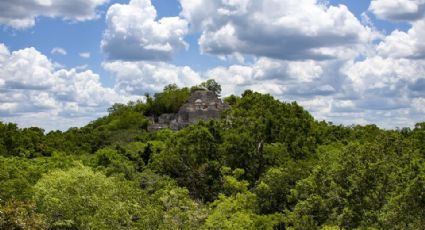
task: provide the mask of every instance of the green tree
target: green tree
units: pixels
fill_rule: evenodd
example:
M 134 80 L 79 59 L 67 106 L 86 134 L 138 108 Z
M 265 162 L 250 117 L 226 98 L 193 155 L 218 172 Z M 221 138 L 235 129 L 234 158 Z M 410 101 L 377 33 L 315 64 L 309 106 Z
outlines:
M 121 176 L 129 180 L 136 178 L 137 172 L 136 167 L 137 169 L 137 162 L 133 161 L 129 159 L 125 156 L 125 150 L 120 151 L 115 149 L 108 148 L 104 148 L 97 151 L 93 160 L 93 165 L 98 169 L 103 171 L 106 176 Z
M 98 172 L 93 172 L 90 168 L 83 166 L 78 166 L 65 171 L 60 170 L 51 172 L 43 176 L 34 187 L 34 198 L 38 211 L 46 216 L 49 228 L 58 229 L 66 228 L 69 229 L 108 229 L 135 228 L 143 228 L 147 229 L 156 227 L 158 223 L 157 211 L 155 211 L 155 207 L 151 207 L 145 194 L 132 183 L 109 178 Z
M 221 173 L 223 174 L 224 186 L 224 192 L 228 195 L 220 194 L 219 197 L 209 205 L 211 210 L 209 215 L 205 222 L 204 229 L 271 229 L 281 221 L 281 214 L 264 215 L 260 215 L 259 212 L 257 196 L 248 190 L 249 183 L 245 180 L 241 179 L 241 177 L 244 173 L 244 169 L 236 169 L 232 171 L 230 167 L 221 167 Z
M 221 92 L 221 85 L 217 83 L 214 79 L 210 79 L 205 82 L 204 82 L 199 85 L 200 87 L 208 90 L 213 92 L 218 96 L 220 96 Z
M 185 87 L 183 88 L 178 88 L 178 85 L 172 84 L 164 87 L 163 92 L 156 93 L 153 99 L 148 97 L 146 111 L 144 111 L 144 115 L 151 115 L 158 116 L 164 113 L 174 113 L 178 112 L 179 108 L 186 102 L 190 95 L 190 89 Z
M 140 187 L 149 194 L 149 198 L 154 205 L 160 207 L 162 217 L 161 221 L 158 225 L 157 229 L 199 229 L 204 222 L 208 212 L 202 204 L 191 199 L 189 195 L 189 191 L 185 188 L 178 187 L 176 182 L 172 179 L 166 176 L 163 176 L 156 174 L 148 169 L 141 174 L 141 180 Z
M 2 202 L 0 201 L 0 229 L 20 230 L 20 229 L 43 230 L 47 228 L 44 217 L 40 214 L 36 212 L 34 203 L 29 201 L 25 201 L 9 200 L 3 205 L 1 204 Z
M 425 224 L 425 211 L 424 207 L 425 203 L 425 165 L 422 160 L 414 159 L 410 165 L 406 165 L 406 172 L 400 175 L 405 179 L 397 184 L 397 188 L 390 194 L 388 201 L 384 206 L 379 216 L 379 220 L 381 224 L 382 228 L 391 229 L 421 229 Z
M 25 201 L 30 200 L 33 194 L 33 186 L 43 174 L 51 170 L 58 169 L 56 168 L 66 169 L 75 165 L 74 162 L 76 158 L 72 156 L 66 156 L 61 153 L 53 153 L 52 157 L 39 157 L 34 159 L 30 159 L 19 157 L 0 157 L 0 199 L 4 201 L 12 200 Z
M 254 190 L 258 198 L 258 204 L 260 208 L 261 213 L 268 214 L 277 212 L 281 212 L 292 209 L 295 203 L 288 198 L 290 198 L 291 190 L 295 188 L 296 183 L 309 175 L 309 168 L 303 163 L 298 163 L 290 161 L 284 166 L 277 168 L 269 168 L 259 180 L 258 180 Z
M 404 174 L 403 165 L 408 165 L 414 155 L 410 148 L 404 144 L 399 134 L 387 133 L 364 143 L 353 142 L 341 148 L 337 146 L 324 148 L 319 151 L 320 160 L 308 177 L 299 181 L 291 192 L 291 199 L 296 202 L 294 209 L 288 213 L 289 223 L 295 226 L 300 226 L 307 223 L 318 226 L 327 225 L 337 225 L 342 228 L 356 228 L 379 227 L 379 213 L 386 204 L 388 196 L 396 189 L 395 185 L 404 180 L 399 176 Z
M 216 197 L 221 186 L 220 177 L 220 157 L 217 150 L 217 141 L 214 136 L 204 124 L 197 124 L 183 129 L 178 132 L 167 142 L 165 150 L 159 154 L 153 156 L 153 161 L 151 167 L 157 172 L 164 173 L 177 180 L 179 185 L 188 188 L 192 196 L 205 201 L 211 201 Z
M 223 121 L 224 131 L 222 134 L 222 143 L 219 148 L 224 158 L 226 164 L 232 168 L 241 168 L 245 170 L 245 178 L 252 182 L 257 181 L 266 169 L 276 163 L 267 158 L 264 147 L 273 143 L 279 143 L 280 150 L 280 154 L 295 159 L 305 159 L 314 154 L 316 148 L 315 127 L 314 121 L 310 114 L 295 103 L 288 104 L 278 101 L 271 96 L 253 92 L 247 90 L 239 100 L 233 105 L 231 110 L 225 112 L 226 119 Z M 275 156 L 276 160 L 280 156 Z

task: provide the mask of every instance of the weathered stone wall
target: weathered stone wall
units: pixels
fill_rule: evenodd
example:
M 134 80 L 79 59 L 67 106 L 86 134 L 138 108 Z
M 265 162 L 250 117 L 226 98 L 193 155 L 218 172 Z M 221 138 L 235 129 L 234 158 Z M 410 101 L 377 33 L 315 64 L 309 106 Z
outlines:
M 180 108 L 177 114 L 163 114 L 159 116 L 157 122 L 153 122 L 148 128 L 148 130 L 157 130 L 163 128 L 170 128 L 174 130 L 178 130 L 196 122 L 200 120 L 206 120 L 217 119 L 221 117 L 221 112 L 226 109 L 230 106 L 222 102 L 222 100 L 217 97 L 214 92 L 206 90 L 195 90 L 191 95 L 187 102 Z
M 161 124 L 170 124 L 171 121 L 175 119 L 176 115 L 177 114 L 169 113 L 164 113 L 166 114 L 161 114 L 158 118 L 158 123 Z
M 198 90 L 193 92 L 188 100 L 188 102 L 183 105 L 180 109 L 177 115 L 177 122 L 186 122 L 193 123 L 201 120 L 218 119 L 221 113 L 225 108 L 226 106 L 213 92 L 209 91 L 202 90 Z

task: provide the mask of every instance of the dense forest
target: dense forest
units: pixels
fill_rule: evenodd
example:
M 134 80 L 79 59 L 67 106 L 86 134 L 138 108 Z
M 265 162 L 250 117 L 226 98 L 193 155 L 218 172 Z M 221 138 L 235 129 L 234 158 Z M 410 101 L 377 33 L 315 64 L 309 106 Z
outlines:
M 176 132 L 166 129 L 153 132 L 147 132 L 148 116 L 177 111 L 190 95 L 192 88 L 180 88 L 169 84 L 163 91 L 152 96 L 146 94 L 146 100 L 113 105 L 106 115 L 80 128 L 47 132 L 40 128 L 19 128 L 16 124 L 0 122 L 0 229 L 251 229 L 425 229 L 425 123 L 419 123 L 412 129 L 383 130 L 374 125 L 358 126 L 344 126 L 316 120 L 298 104 L 279 101 L 270 95 L 247 90 L 240 96 L 230 96 L 223 99 L 232 107 L 223 113 L 220 120 L 202 121 Z M 204 87 L 214 87 L 219 94 L 219 87 L 210 81 Z

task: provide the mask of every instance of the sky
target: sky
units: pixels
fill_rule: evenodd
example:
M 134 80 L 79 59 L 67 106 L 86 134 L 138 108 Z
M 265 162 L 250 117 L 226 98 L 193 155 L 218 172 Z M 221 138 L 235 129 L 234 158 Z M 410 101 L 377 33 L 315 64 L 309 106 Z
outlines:
M 413 127 L 415 123 L 425 121 L 425 24 L 425 0 L 186 0 L 13 0 L 0 0 L 0 121 L 17 123 L 21 127 L 37 126 L 49 130 L 65 130 L 71 127 L 78 127 L 107 114 L 107 108 L 114 104 L 144 99 L 143 95 L 161 91 L 165 85 L 174 83 L 181 87 L 195 85 L 214 78 L 223 87 L 222 96 L 239 95 L 247 89 L 270 94 L 282 101 L 289 102 L 296 101 L 317 119 L 344 125 L 374 124 L 387 129 Z

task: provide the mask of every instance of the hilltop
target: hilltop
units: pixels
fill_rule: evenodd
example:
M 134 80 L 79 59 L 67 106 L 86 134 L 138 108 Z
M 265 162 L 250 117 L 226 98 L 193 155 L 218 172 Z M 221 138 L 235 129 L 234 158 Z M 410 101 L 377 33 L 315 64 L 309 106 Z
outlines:
M 425 123 L 418 123 L 414 129 L 383 130 L 374 125 L 347 127 L 317 120 L 295 102 L 282 102 L 269 95 L 246 90 L 242 95 L 223 98 L 223 109 L 211 119 L 198 119 L 174 131 L 167 128 L 152 131 L 149 127 L 155 119 L 166 114 L 178 114 L 188 104 L 198 101 L 192 97 L 197 92 L 212 92 L 219 98 L 221 88 L 215 81 L 208 81 L 198 86 L 181 88 L 174 85 L 167 85 L 163 91 L 152 96 L 146 94 L 146 100 L 113 105 L 106 115 L 81 128 L 72 128 L 64 132 L 54 131 L 45 134 L 41 128 L 18 128 L 16 124 L 0 123 L 0 229 L 264 229 L 344 229 L 364 228 L 387 229 L 419 229 L 425 226 Z
M 192 89 L 190 96 L 184 104 L 179 108 L 177 113 L 164 113 L 158 116 L 153 115 L 148 117 L 150 121 L 150 123 L 147 128 L 148 131 L 154 131 L 159 130 L 165 128 L 169 128 L 176 131 L 188 126 L 196 123 L 201 120 L 206 121 L 219 119 L 224 110 L 230 108 L 228 104 L 219 99 L 216 93 L 207 89 Z

